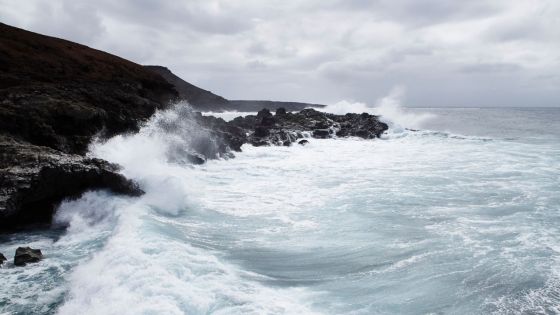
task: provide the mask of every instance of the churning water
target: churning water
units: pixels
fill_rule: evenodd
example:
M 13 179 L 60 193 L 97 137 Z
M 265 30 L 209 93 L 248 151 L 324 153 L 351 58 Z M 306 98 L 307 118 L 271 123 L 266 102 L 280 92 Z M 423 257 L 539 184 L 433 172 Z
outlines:
M 1 269 L 0 308 L 2 314 L 455 314 L 560 314 L 560 109 L 403 109 L 388 114 L 393 129 L 381 139 L 311 139 L 308 146 L 276 147 L 245 147 L 234 159 L 210 161 L 204 165 L 192 166 L 169 158 L 170 148 L 182 143 L 186 133 L 160 128 L 158 122 L 177 119 L 172 112 L 161 113 L 137 135 L 116 138 L 92 146 L 91 154 L 124 165 L 123 174 L 138 181 L 147 193 L 139 198 L 116 197 L 104 192 L 89 192 L 81 199 L 62 203 L 55 221 L 69 226 L 67 230 L 51 230 L 5 236 L 0 245 L 0 252 L 12 254 L 17 246 L 25 244 L 43 249 L 46 259 L 21 269 L 8 265 Z M 421 131 L 405 130 L 399 123 Z

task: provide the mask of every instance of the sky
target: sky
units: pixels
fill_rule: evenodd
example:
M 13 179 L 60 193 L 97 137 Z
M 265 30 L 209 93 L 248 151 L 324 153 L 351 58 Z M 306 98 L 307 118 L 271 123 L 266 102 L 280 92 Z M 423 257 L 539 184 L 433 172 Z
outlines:
M 120 0 L 85 1 L 81 0 L 0 0 L 0 22 L 44 34 L 63 38 L 106 51 L 141 64 L 155 64 L 165 66 L 187 81 L 230 99 L 262 99 L 332 104 L 342 100 L 373 104 L 396 87 L 406 92 L 405 105 L 422 107 L 545 106 L 560 106 L 560 0 L 475 0 L 461 1 L 439 0 L 204 0 Z

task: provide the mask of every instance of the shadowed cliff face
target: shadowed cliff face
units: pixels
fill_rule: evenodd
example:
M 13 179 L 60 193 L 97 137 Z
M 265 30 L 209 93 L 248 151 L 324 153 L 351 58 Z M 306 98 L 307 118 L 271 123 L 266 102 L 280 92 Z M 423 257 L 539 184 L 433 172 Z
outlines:
M 178 96 L 173 86 L 155 73 L 127 60 L 75 43 L 22 30 L 0 23 L 0 228 L 10 228 L 22 223 L 49 221 L 55 204 L 65 197 L 76 196 L 87 189 L 104 188 L 117 192 L 136 195 L 141 192 L 137 187 L 119 174 L 116 166 L 101 160 L 85 158 L 84 155 L 91 140 L 97 136 L 106 137 L 125 132 L 138 131 L 139 122 L 147 120 L 156 110 L 164 108 Z
M 137 130 L 138 121 L 147 119 L 159 108 L 163 108 L 169 101 L 178 96 L 173 87 L 158 75 L 124 59 L 81 45 L 67 41 L 41 35 L 0 24 L 0 132 L 34 144 L 47 146 L 68 153 L 84 153 L 92 136 L 101 131 L 108 136 L 124 132 Z

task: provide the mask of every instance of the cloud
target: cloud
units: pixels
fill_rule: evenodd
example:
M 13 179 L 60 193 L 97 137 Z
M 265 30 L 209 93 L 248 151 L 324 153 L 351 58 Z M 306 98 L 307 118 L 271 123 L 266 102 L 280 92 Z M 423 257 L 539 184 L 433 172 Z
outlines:
M 519 1 L 499 0 L 448 1 L 444 0 L 306 0 L 302 1 L 270 0 L 191 0 L 187 1 L 151 0 L 96 1 L 72 0 L 49 1 L 35 0 L 18 1 L 0 0 L 2 22 L 45 34 L 62 37 L 119 55 L 139 63 L 165 65 L 187 80 L 229 98 L 240 99 L 257 98 L 332 103 L 345 99 L 371 103 L 383 95 L 392 86 L 401 84 L 407 86 L 407 104 L 414 106 L 492 106 L 501 105 L 522 106 L 530 99 L 542 106 L 560 105 L 560 91 L 555 89 L 560 71 L 560 2 L 553 0 Z
M 522 69 L 521 65 L 510 63 L 478 63 L 476 64 L 472 64 L 463 66 L 459 71 L 466 73 L 495 73 L 493 74 L 502 73 L 508 73 L 518 71 Z

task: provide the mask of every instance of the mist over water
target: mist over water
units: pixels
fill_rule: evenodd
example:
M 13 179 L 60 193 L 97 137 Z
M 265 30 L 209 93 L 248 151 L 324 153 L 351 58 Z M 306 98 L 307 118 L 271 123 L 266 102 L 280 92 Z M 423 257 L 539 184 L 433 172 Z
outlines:
M 479 109 L 453 109 L 413 110 L 400 107 L 404 91 L 397 89 L 371 107 L 343 102 L 327 107 L 325 111 L 337 113 L 368 112 L 381 115 L 392 128 L 382 139 L 311 139 L 308 146 L 276 147 L 246 147 L 232 159 L 216 159 L 195 167 L 183 160 L 198 143 L 208 143 L 208 150 L 219 144 L 190 120 L 191 111 L 183 105 L 156 115 L 137 135 L 119 136 L 93 145 L 90 154 L 123 165 L 123 174 L 138 181 L 147 194 L 138 198 L 117 197 L 104 192 L 91 192 L 78 200 L 62 203 L 54 220 L 68 229 L 15 236 L 1 243 L 0 252 L 11 252 L 22 242 L 44 249 L 46 260 L 22 269 L 6 267 L 1 271 L 11 291 L 0 291 L 0 313 L 117 314 L 450 314 L 529 314 L 560 313 L 560 230 L 560 129 L 560 110 Z
M 349 113 L 367 113 L 381 116 L 382 120 L 389 124 L 391 128 L 391 132 L 402 132 L 404 128 L 422 128 L 422 125 L 436 116 L 428 112 L 418 113 L 411 112 L 403 108 L 406 91 L 404 87 L 398 86 L 392 89 L 387 96 L 379 99 L 372 107 L 364 103 L 356 102 L 341 101 L 337 103 L 329 105 L 322 110 L 326 112 L 342 115 Z

